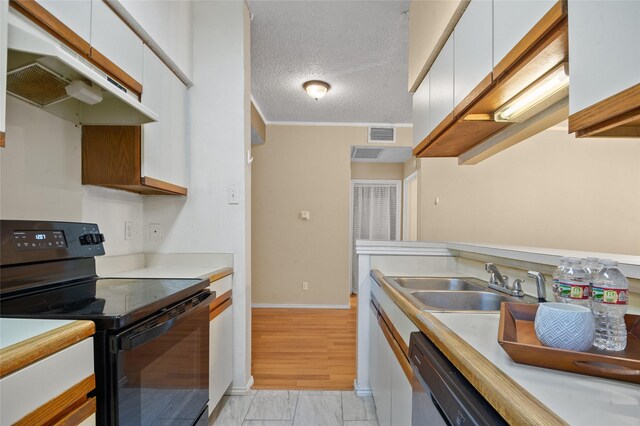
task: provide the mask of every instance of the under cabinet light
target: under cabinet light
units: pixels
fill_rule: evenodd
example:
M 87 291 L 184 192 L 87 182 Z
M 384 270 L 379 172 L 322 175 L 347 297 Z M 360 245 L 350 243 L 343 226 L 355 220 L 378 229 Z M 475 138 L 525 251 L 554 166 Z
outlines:
M 548 106 L 558 101 L 566 96 L 569 83 L 568 67 L 566 63 L 563 63 L 549 72 L 514 98 L 508 103 L 495 113 L 494 120 L 499 121 L 518 122 L 523 121 L 541 111 Z

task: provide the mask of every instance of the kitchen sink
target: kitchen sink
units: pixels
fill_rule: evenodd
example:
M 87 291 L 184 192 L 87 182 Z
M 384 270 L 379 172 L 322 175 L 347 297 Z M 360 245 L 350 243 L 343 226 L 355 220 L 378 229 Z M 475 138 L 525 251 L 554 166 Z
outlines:
M 528 300 L 523 300 L 486 291 L 413 291 L 409 293 L 423 305 L 423 310 L 456 311 L 499 311 L 501 302 L 515 302 Z
M 486 289 L 486 285 L 482 285 L 481 281 L 470 278 L 460 278 L 430 277 L 397 277 L 392 279 L 400 286 L 407 289 L 436 291 L 440 290 L 455 291 L 481 291 Z

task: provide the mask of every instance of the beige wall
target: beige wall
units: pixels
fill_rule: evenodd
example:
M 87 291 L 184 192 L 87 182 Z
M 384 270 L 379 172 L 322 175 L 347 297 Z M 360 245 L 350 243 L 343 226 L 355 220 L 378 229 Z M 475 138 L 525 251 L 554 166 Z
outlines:
M 422 159 L 420 167 L 420 239 L 438 240 L 499 243 L 640 255 L 640 140 L 604 139 L 576 139 L 562 129 L 545 131 L 474 166 L 457 166 L 457 159 Z M 439 197 L 439 205 L 433 202 Z
M 365 180 L 372 179 L 397 180 L 403 180 L 404 167 L 403 163 L 377 163 L 351 162 L 351 179 L 361 179 Z
M 252 180 L 252 303 L 257 304 L 305 304 L 348 305 L 349 287 L 349 211 L 351 170 L 350 151 L 351 145 L 367 145 L 367 127 L 321 126 L 293 126 L 267 125 L 267 144 L 253 147 Z M 411 128 L 398 128 L 397 133 L 398 145 L 412 146 Z M 302 210 L 310 212 L 311 220 L 301 221 L 298 216 Z M 309 291 L 302 291 L 302 281 L 309 282 Z

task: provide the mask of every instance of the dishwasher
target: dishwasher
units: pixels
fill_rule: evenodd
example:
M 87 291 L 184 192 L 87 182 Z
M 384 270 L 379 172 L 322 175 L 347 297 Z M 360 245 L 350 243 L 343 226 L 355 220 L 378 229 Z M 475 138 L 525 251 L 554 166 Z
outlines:
M 410 338 L 410 361 L 414 374 L 412 401 L 412 426 L 467 425 L 502 425 L 507 424 L 504 420 L 495 410 L 423 333 L 419 332 L 413 332 Z

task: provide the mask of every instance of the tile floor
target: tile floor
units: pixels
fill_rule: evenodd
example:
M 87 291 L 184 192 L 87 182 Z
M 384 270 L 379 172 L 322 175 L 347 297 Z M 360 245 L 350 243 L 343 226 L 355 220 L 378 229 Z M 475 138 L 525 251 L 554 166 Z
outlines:
M 378 426 L 375 408 L 372 397 L 359 397 L 352 391 L 318 391 L 252 390 L 245 396 L 224 396 L 212 417 L 211 426 Z

